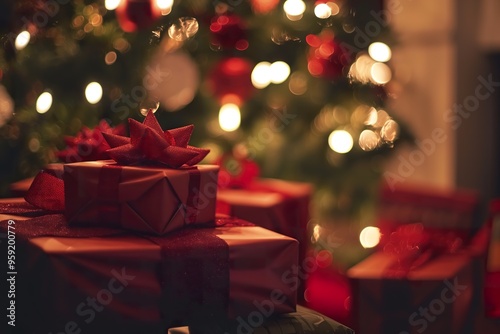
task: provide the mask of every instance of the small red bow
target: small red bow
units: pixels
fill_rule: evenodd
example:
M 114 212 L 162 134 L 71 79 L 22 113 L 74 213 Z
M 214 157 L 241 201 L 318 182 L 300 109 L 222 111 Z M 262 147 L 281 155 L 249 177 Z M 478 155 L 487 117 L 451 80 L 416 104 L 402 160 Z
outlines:
M 208 154 L 210 150 L 195 147 L 188 145 L 194 126 L 190 125 L 174 129 L 163 131 L 153 112 L 149 112 L 142 124 L 137 121 L 129 118 L 130 138 L 122 136 L 106 133 L 102 133 L 105 139 L 111 148 L 107 151 L 111 158 L 121 164 L 127 165 L 136 164 L 163 164 L 173 168 L 178 168 L 185 164 L 191 166 L 198 163 Z
M 64 150 L 59 151 L 57 155 L 60 160 L 65 163 L 84 161 L 101 160 L 110 159 L 108 154 L 106 151 L 111 148 L 104 139 L 102 133 L 116 134 L 117 135 L 125 133 L 123 125 L 119 125 L 113 128 L 104 120 L 103 120 L 93 129 L 83 127 L 79 133 L 75 137 L 67 136 L 64 140 L 67 146 Z

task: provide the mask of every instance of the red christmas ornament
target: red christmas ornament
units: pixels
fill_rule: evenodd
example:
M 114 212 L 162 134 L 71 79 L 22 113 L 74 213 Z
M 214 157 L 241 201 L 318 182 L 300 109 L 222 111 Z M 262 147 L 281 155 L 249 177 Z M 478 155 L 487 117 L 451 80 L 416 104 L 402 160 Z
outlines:
M 231 14 L 224 14 L 213 18 L 210 25 L 210 30 L 212 34 L 211 44 L 219 48 L 234 48 L 241 51 L 248 49 L 247 33 L 241 20 L 237 15 Z
M 119 25 L 126 32 L 133 32 L 137 30 L 146 28 L 152 25 L 154 21 L 161 16 L 161 11 L 156 4 L 156 1 L 152 0 L 122 0 L 119 6 L 116 10 L 116 14 Z
M 254 90 L 251 80 L 251 74 L 253 67 L 249 61 L 243 58 L 235 57 L 231 57 L 223 60 L 216 65 L 208 76 L 208 87 L 217 98 L 222 102 L 226 97 L 230 96 L 237 97 L 241 102 L 246 100 L 253 94 Z
M 343 47 L 335 40 L 332 32 L 327 31 L 320 34 L 319 36 L 310 34 L 306 38 L 306 42 L 309 44 L 310 48 L 308 56 L 308 69 L 311 75 L 331 79 L 335 79 L 342 75 L 342 69 L 350 63 L 350 59 L 349 55 Z

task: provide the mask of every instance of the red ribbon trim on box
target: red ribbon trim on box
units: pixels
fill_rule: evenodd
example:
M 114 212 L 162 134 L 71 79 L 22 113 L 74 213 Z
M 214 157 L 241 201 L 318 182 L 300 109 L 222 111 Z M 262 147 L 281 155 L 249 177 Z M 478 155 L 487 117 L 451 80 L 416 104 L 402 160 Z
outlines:
M 122 167 L 117 165 L 103 165 L 99 171 L 98 192 L 98 197 L 99 201 L 96 203 L 99 205 L 98 212 L 100 222 L 105 222 L 117 228 L 119 227 L 120 218 L 119 191 L 119 186 L 121 179 Z
M 185 224 L 191 224 L 195 222 L 199 213 L 200 197 L 199 199 L 201 188 L 200 190 L 201 180 L 201 174 L 197 167 L 188 170 L 189 174 L 188 197 L 186 201 L 185 214 Z
M 205 321 L 211 321 L 227 318 L 229 301 L 229 248 L 226 242 L 215 235 L 212 229 L 198 228 L 188 228 L 171 233 L 174 238 L 149 237 L 149 239 L 159 245 L 162 253 L 161 282 L 163 289 L 163 303 L 162 307 L 163 317 L 171 324 L 180 324 L 181 319 L 191 319 L 196 322 Z
M 384 247 L 384 252 L 396 256 L 396 261 L 386 269 L 385 277 L 400 279 L 406 278 L 410 271 L 423 265 L 438 256 L 446 254 L 453 254 L 457 252 L 462 248 L 467 237 L 466 234 L 453 230 L 447 229 L 442 229 L 424 228 L 422 224 L 409 224 L 401 226 L 390 234 L 390 239 Z

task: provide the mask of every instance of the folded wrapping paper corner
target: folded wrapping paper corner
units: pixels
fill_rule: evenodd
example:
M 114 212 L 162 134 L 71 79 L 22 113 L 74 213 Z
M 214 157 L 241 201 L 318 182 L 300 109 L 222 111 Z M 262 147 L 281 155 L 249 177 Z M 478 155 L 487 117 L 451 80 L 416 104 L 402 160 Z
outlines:
M 110 160 L 70 163 L 64 166 L 65 214 L 70 225 L 79 225 L 117 227 L 159 235 L 165 234 L 190 224 L 204 224 L 213 222 L 215 214 L 215 202 L 216 198 L 218 166 L 212 165 L 204 165 L 175 169 L 152 166 L 121 166 Z

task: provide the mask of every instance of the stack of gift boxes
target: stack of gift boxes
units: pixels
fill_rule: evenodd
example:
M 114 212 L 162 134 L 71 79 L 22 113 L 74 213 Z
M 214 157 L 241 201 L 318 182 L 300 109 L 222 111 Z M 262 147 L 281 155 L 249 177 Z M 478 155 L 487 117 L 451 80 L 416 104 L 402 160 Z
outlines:
M 284 183 L 277 180 L 258 180 L 248 189 L 218 191 L 218 165 L 198 165 L 208 151 L 188 145 L 192 126 L 164 131 L 150 112 L 143 123 L 129 120 L 130 138 L 102 130 L 107 144 L 103 146 L 112 159 L 65 163 L 62 169 L 48 167 L 36 176 L 26 197 L 27 201 L 5 201 L 0 204 L 2 233 L 15 234 L 14 260 L 2 272 L 9 274 L 3 281 L 2 292 L 15 285 L 15 294 L 3 306 L 11 307 L 9 328 L 12 332 L 33 333 L 166 333 L 168 328 L 189 325 L 192 333 L 251 333 L 269 320 L 281 314 L 294 314 L 301 285 L 297 273 L 299 254 L 305 254 L 296 239 L 305 242 L 308 203 L 311 190 L 308 185 Z M 216 205 L 224 207 L 223 214 L 216 214 Z M 348 333 L 348 329 L 337 324 L 339 332 Z M 264 193 L 270 198 L 268 202 L 260 200 Z M 87 137 L 78 144 L 92 143 Z

